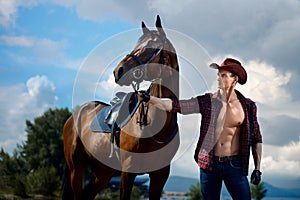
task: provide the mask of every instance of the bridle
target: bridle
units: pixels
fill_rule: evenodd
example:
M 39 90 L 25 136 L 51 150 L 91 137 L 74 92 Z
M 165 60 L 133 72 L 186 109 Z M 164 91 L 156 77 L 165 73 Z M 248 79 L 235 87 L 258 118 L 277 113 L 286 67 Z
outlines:
M 139 89 L 139 85 L 145 72 L 147 64 L 151 63 L 158 55 L 160 56 L 159 61 L 160 67 L 161 65 L 160 70 L 159 77 L 155 78 L 156 79 L 151 80 L 151 83 L 147 90 L 147 92 L 149 92 L 152 86 L 155 81 L 161 79 L 163 65 L 167 64 L 166 63 L 166 61 L 164 58 L 164 50 L 167 39 L 162 37 L 158 34 L 154 34 L 161 40 L 161 44 L 159 48 L 156 48 L 152 55 L 146 62 L 142 62 L 140 58 L 133 53 L 128 54 L 127 56 L 133 58 L 134 61 L 141 66 L 140 68 L 136 69 L 132 72 L 132 74 L 136 81 L 132 81 L 131 85 L 136 93 L 137 93 Z M 140 127 L 144 127 L 144 126 L 148 125 L 147 116 L 149 107 L 143 103 L 140 110 L 138 124 L 139 122 Z
M 152 82 L 149 88 L 148 87 L 148 91 L 152 85 L 152 83 L 156 80 L 161 78 L 162 70 L 162 66 L 166 64 L 166 61 L 162 58 L 164 58 L 164 48 L 167 40 L 166 37 L 162 37 L 158 34 L 155 33 L 156 36 L 160 39 L 162 43 L 159 48 L 156 48 L 152 55 L 146 62 L 142 62 L 140 58 L 133 53 L 127 54 L 127 56 L 133 58 L 133 60 L 141 66 L 141 67 L 134 70 L 133 70 L 132 74 L 134 78 L 137 81 L 132 81 L 131 85 L 136 93 L 139 89 L 139 85 L 141 81 L 142 83 L 142 78 L 144 75 L 146 68 L 147 64 L 151 63 L 159 54 L 160 56 L 159 63 L 161 64 L 160 73 L 159 77 L 158 77 L 150 81 Z

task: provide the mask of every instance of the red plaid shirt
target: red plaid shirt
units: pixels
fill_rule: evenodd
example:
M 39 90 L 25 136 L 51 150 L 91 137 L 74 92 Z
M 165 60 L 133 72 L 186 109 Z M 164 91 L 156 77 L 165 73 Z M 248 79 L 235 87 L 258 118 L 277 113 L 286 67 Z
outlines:
M 172 112 L 179 112 L 183 114 L 199 113 L 202 115 L 201 122 L 200 130 L 200 134 L 195 153 L 194 157 L 199 167 L 203 169 L 212 170 L 213 154 L 214 156 L 213 150 L 216 143 L 215 137 L 215 127 L 218 115 L 222 106 L 220 99 L 219 93 L 211 94 L 213 93 L 207 93 L 204 95 L 189 99 L 177 101 L 173 101 L 173 107 Z M 262 143 L 262 137 L 260 131 L 259 125 L 257 119 L 257 108 L 255 103 L 250 99 L 243 96 L 239 91 L 235 90 L 238 98 L 239 99 L 245 114 L 245 118 L 243 123 L 241 126 L 240 149 L 240 153 L 242 161 L 243 171 L 243 175 L 247 176 L 248 174 L 250 151 L 251 146 L 257 143 Z

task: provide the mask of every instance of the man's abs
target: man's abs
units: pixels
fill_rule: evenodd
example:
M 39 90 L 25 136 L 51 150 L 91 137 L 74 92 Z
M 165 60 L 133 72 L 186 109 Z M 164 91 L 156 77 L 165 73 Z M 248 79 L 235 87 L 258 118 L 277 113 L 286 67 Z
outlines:
M 228 156 L 237 155 L 239 154 L 240 142 L 240 128 L 238 127 L 234 128 L 224 128 L 216 142 L 214 150 L 214 155 L 219 156 Z
M 241 105 L 239 101 L 235 101 L 235 102 L 227 104 L 225 109 L 224 118 L 221 116 L 218 117 L 217 123 L 216 138 L 216 142 L 214 154 L 217 156 L 228 156 L 235 155 L 239 154 L 240 142 L 240 134 L 241 124 L 243 123 L 244 119 L 244 112 Z

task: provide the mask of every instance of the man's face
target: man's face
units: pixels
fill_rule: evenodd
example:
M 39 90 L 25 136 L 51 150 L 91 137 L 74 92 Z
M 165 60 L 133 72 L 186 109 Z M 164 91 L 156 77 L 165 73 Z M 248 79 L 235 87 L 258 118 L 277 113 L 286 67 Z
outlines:
M 237 76 L 236 76 L 230 72 L 222 69 L 220 69 L 217 75 L 218 75 L 217 82 L 218 80 L 218 88 L 221 89 L 227 90 L 230 89 L 230 88 L 235 86 L 237 82 Z

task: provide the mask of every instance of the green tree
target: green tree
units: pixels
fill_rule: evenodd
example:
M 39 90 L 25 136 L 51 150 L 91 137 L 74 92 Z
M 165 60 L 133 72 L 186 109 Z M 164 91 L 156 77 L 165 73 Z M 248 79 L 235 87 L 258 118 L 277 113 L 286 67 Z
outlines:
M 200 185 L 199 181 L 195 184 L 190 186 L 189 191 L 187 194 L 188 197 L 189 195 L 189 199 L 192 200 L 201 200 L 202 198 Z
M 142 197 L 142 193 L 140 189 L 138 188 L 140 187 L 134 186 L 133 186 L 131 194 L 131 199 L 134 200 L 138 200 Z
M 256 200 L 261 200 L 266 196 L 267 190 L 265 187 L 263 182 L 261 182 L 257 185 L 251 184 L 251 197 Z
M 25 167 L 25 161 L 22 159 L 17 151 L 14 152 L 13 156 L 11 156 L 2 149 L 0 151 L 0 193 L 13 193 L 19 196 L 23 197 L 27 197 L 25 183 L 25 178 L 24 178 L 27 172 L 28 172 Z
M 48 166 L 46 167 L 42 167 L 34 171 L 29 173 L 27 177 L 27 186 L 30 193 L 37 194 L 49 195 L 51 196 L 55 194 L 53 193 L 59 189 L 60 189 L 60 182 L 59 176 L 57 176 L 56 170 L 54 167 Z
M 67 108 L 63 109 L 47 110 L 42 116 L 35 118 L 33 122 L 26 120 L 26 125 L 27 139 L 23 144 L 19 144 L 13 155 L 11 156 L 2 149 L 0 149 L 0 194 L 15 194 L 22 197 L 27 197 L 27 192 L 51 195 L 59 188 L 63 175 L 65 163 L 64 159 L 62 133 L 63 127 L 65 122 L 71 114 Z
M 71 114 L 66 107 L 65 109 L 56 109 L 54 110 L 50 109 L 45 112 L 42 116 L 35 118 L 33 123 L 27 120 L 26 121 L 26 125 L 27 139 L 21 148 L 22 148 L 22 154 L 30 170 L 37 170 L 43 167 L 47 167 L 52 166 L 54 167 L 58 175 L 62 178 L 64 170 L 65 161 L 64 161 L 62 133 L 64 124 Z

